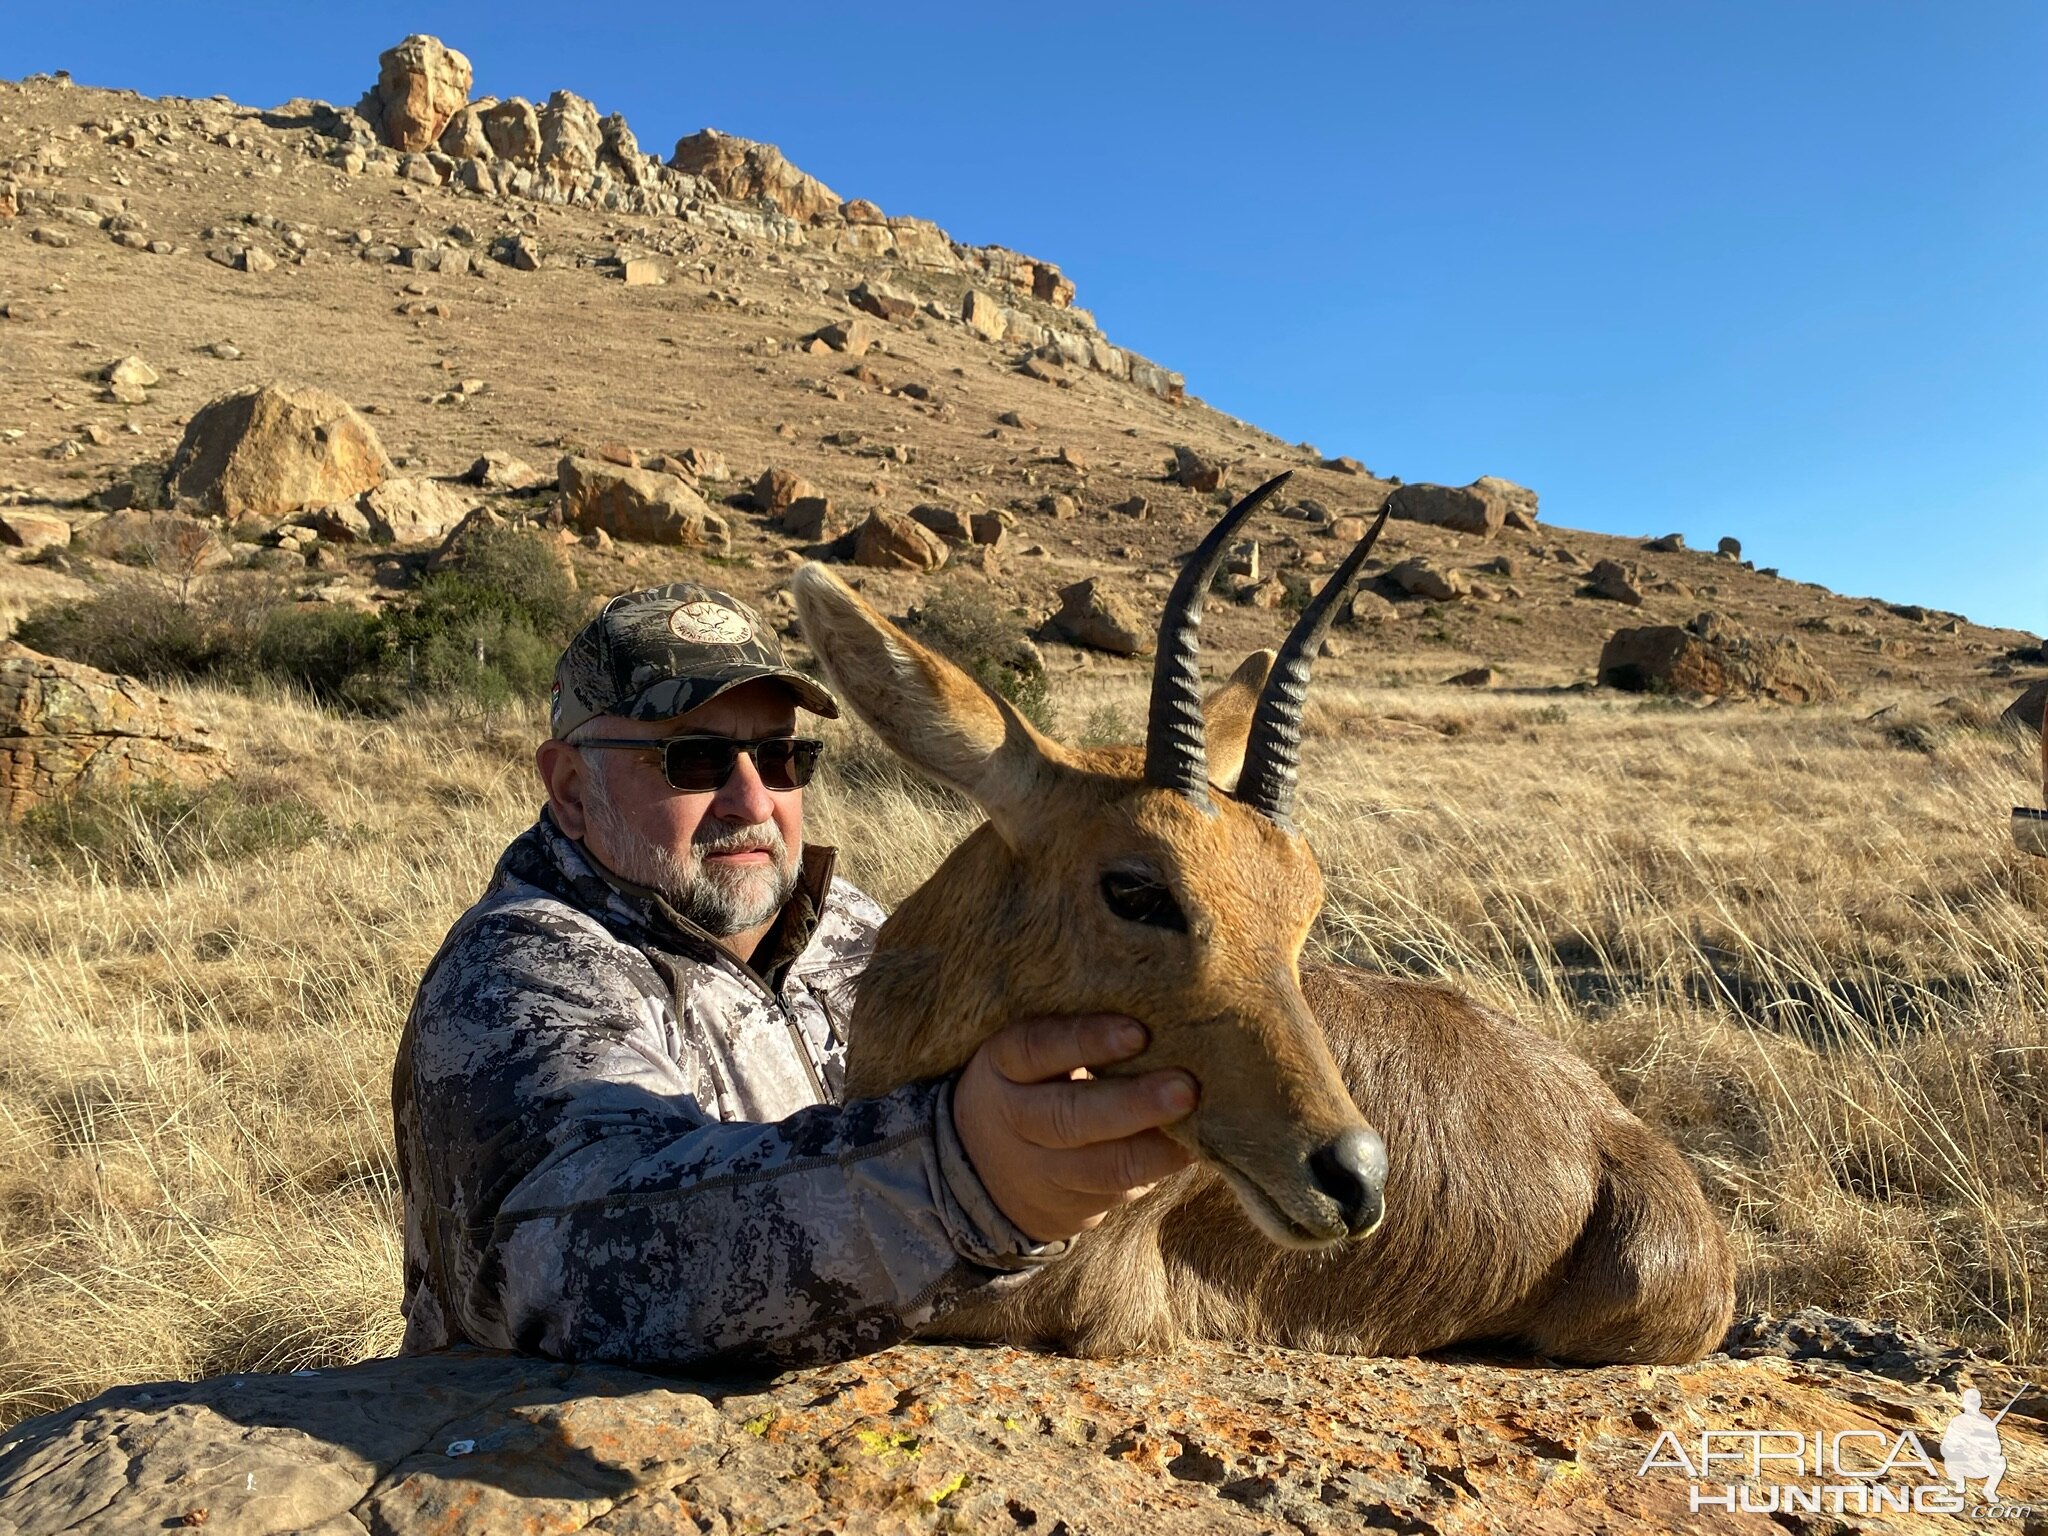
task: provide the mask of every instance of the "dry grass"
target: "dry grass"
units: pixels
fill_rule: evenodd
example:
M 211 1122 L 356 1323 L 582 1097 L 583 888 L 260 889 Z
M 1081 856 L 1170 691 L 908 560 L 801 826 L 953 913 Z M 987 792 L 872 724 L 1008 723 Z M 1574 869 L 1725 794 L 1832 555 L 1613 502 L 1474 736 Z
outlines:
M 1739 1236 L 1745 1307 L 1821 1306 L 1927 1324 L 2016 1361 L 2047 1359 L 2048 975 L 2043 945 L 2048 873 L 2007 846 L 2005 807 L 2032 798 L 2030 750 L 2013 738 L 1930 711 L 1914 733 L 1858 722 L 1856 711 L 1715 710 L 1327 687 L 1312 704 L 1304 808 L 1332 893 L 1318 945 L 1352 962 L 1447 980 L 1573 1040 L 1641 1113 L 1679 1139 Z M 419 714 L 385 726 L 342 720 L 293 701 L 193 695 L 236 750 L 247 794 L 307 800 L 328 828 L 312 845 L 242 857 L 142 849 L 120 884 L 13 839 L 0 853 L 0 1424 L 127 1380 L 336 1363 L 396 1347 L 399 1256 L 387 1102 L 389 1063 L 413 983 L 446 928 L 535 809 L 527 723 Z M 812 796 L 813 834 L 841 843 L 849 872 L 886 901 L 901 898 L 973 822 L 964 809 L 911 783 L 871 744 L 841 732 L 833 775 Z M 1055 693 L 1075 735 L 1109 736 L 1143 710 L 1135 679 L 1069 678 Z

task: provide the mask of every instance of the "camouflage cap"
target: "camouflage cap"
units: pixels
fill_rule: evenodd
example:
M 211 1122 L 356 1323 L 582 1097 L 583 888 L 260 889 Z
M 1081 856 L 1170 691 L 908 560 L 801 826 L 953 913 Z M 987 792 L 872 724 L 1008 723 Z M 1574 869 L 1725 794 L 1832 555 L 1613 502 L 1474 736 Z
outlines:
M 840 714 L 835 698 L 813 679 L 786 666 L 774 630 L 751 608 L 725 592 L 685 581 L 615 596 L 571 641 L 557 664 L 551 698 L 551 734 L 561 739 L 595 716 L 615 715 L 635 720 L 662 720 L 679 716 L 746 682 L 769 677 L 787 685 L 805 709 L 830 718 Z

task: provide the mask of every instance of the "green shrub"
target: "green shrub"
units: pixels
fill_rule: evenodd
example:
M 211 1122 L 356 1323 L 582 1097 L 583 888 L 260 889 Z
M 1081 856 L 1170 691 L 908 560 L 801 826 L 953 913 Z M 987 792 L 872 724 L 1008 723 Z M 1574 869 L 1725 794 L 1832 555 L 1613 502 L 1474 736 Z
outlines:
M 392 670 L 408 692 L 465 694 L 490 708 L 546 695 L 556 659 L 581 621 L 582 611 L 570 572 L 541 539 L 515 529 L 489 529 L 467 540 L 456 563 L 420 584 L 414 602 L 389 620 Z
M 293 851 L 326 832 L 326 819 L 317 809 L 293 799 L 251 799 L 232 785 L 216 783 L 199 790 L 155 782 L 130 791 L 91 790 L 33 809 L 8 836 L 24 854 L 97 873 L 119 883 L 165 885 L 207 863 L 222 864 Z
M 1052 705 L 1043 663 L 1014 615 L 991 604 L 985 591 L 972 592 L 954 585 L 931 592 L 907 617 L 906 628 L 916 638 L 947 656 L 989 689 L 1003 697 L 1039 730 L 1052 733 Z
M 200 605 L 180 604 L 172 594 L 142 583 L 126 583 L 75 603 L 33 612 L 18 627 L 15 638 L 30 648 L 110 671 L 156 680 L 210 675 L 218 669 L 227 647 L 219 617 Z

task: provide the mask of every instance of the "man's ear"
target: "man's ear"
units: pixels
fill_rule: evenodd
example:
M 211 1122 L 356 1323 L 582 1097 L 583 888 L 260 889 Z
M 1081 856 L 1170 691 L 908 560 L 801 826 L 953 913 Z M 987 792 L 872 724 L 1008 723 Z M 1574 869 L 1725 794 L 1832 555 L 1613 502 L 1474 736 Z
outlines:
M 1058 775 L 1058 747 L 1041 736 L 1010 706 L 949 661 L 904 634 L 823 566 L 812 561 L 797 569 L 791 586 L 806 639 L 824 666 L 839 696 L 890 747 L 928 775 L 965 793 L 984 809 L 1005 839 L 1014 846 L 1030 820 L 1032 802 L 1047 793 Z
M 1208 695 L 1203 706 L 1205 747 L 1210 781 L 1225 791 L 1234 791 L 1241 770 L 1257 701 L 1277 654 L 1269 649 L 1250 654 L 1225 682 Z
M 563 834 L 573 839 L 581 839 L 585 834 L 587 822 L 584 807 L 584 773 L 580 755 L 570 744 L 553 738 L 541 742 L 536 752 L 536 766 L 546 790 L 554 821 Z

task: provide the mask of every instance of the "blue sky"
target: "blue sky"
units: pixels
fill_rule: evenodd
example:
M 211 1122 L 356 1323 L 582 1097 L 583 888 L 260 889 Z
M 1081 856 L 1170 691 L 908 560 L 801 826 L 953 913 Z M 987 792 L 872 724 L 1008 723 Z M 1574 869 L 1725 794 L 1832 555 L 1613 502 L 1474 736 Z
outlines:
M 1 0 L 0 76 L 69 67 L 83 82 L 270 104 L 299 94 L 352 103 L 374 76 L 376 53 L 409 31 L 431 31 L 471 56 L 480 94 L 541 96 L 565 86 L 626 115 L 651 152 L 704 125 L 773 143 L 841 193 L 937 220 L 959 239 L 1004 243 L 1062 263 L 1112 338 L 1187 374 L 1191 391 L 1238 417 L 1406 479 L 1460 483 L 1493 472 L 1536 487 L 1547 520 L 1606 532 L 1740 537 L 1757 562 L 1847 593 L 1926 603 L 2041 632 L 2048 615 L 2048 5 L 2033 3 L 1480 3 L 1277 5 L 733 6 L 147 4 L 37 5 Z

